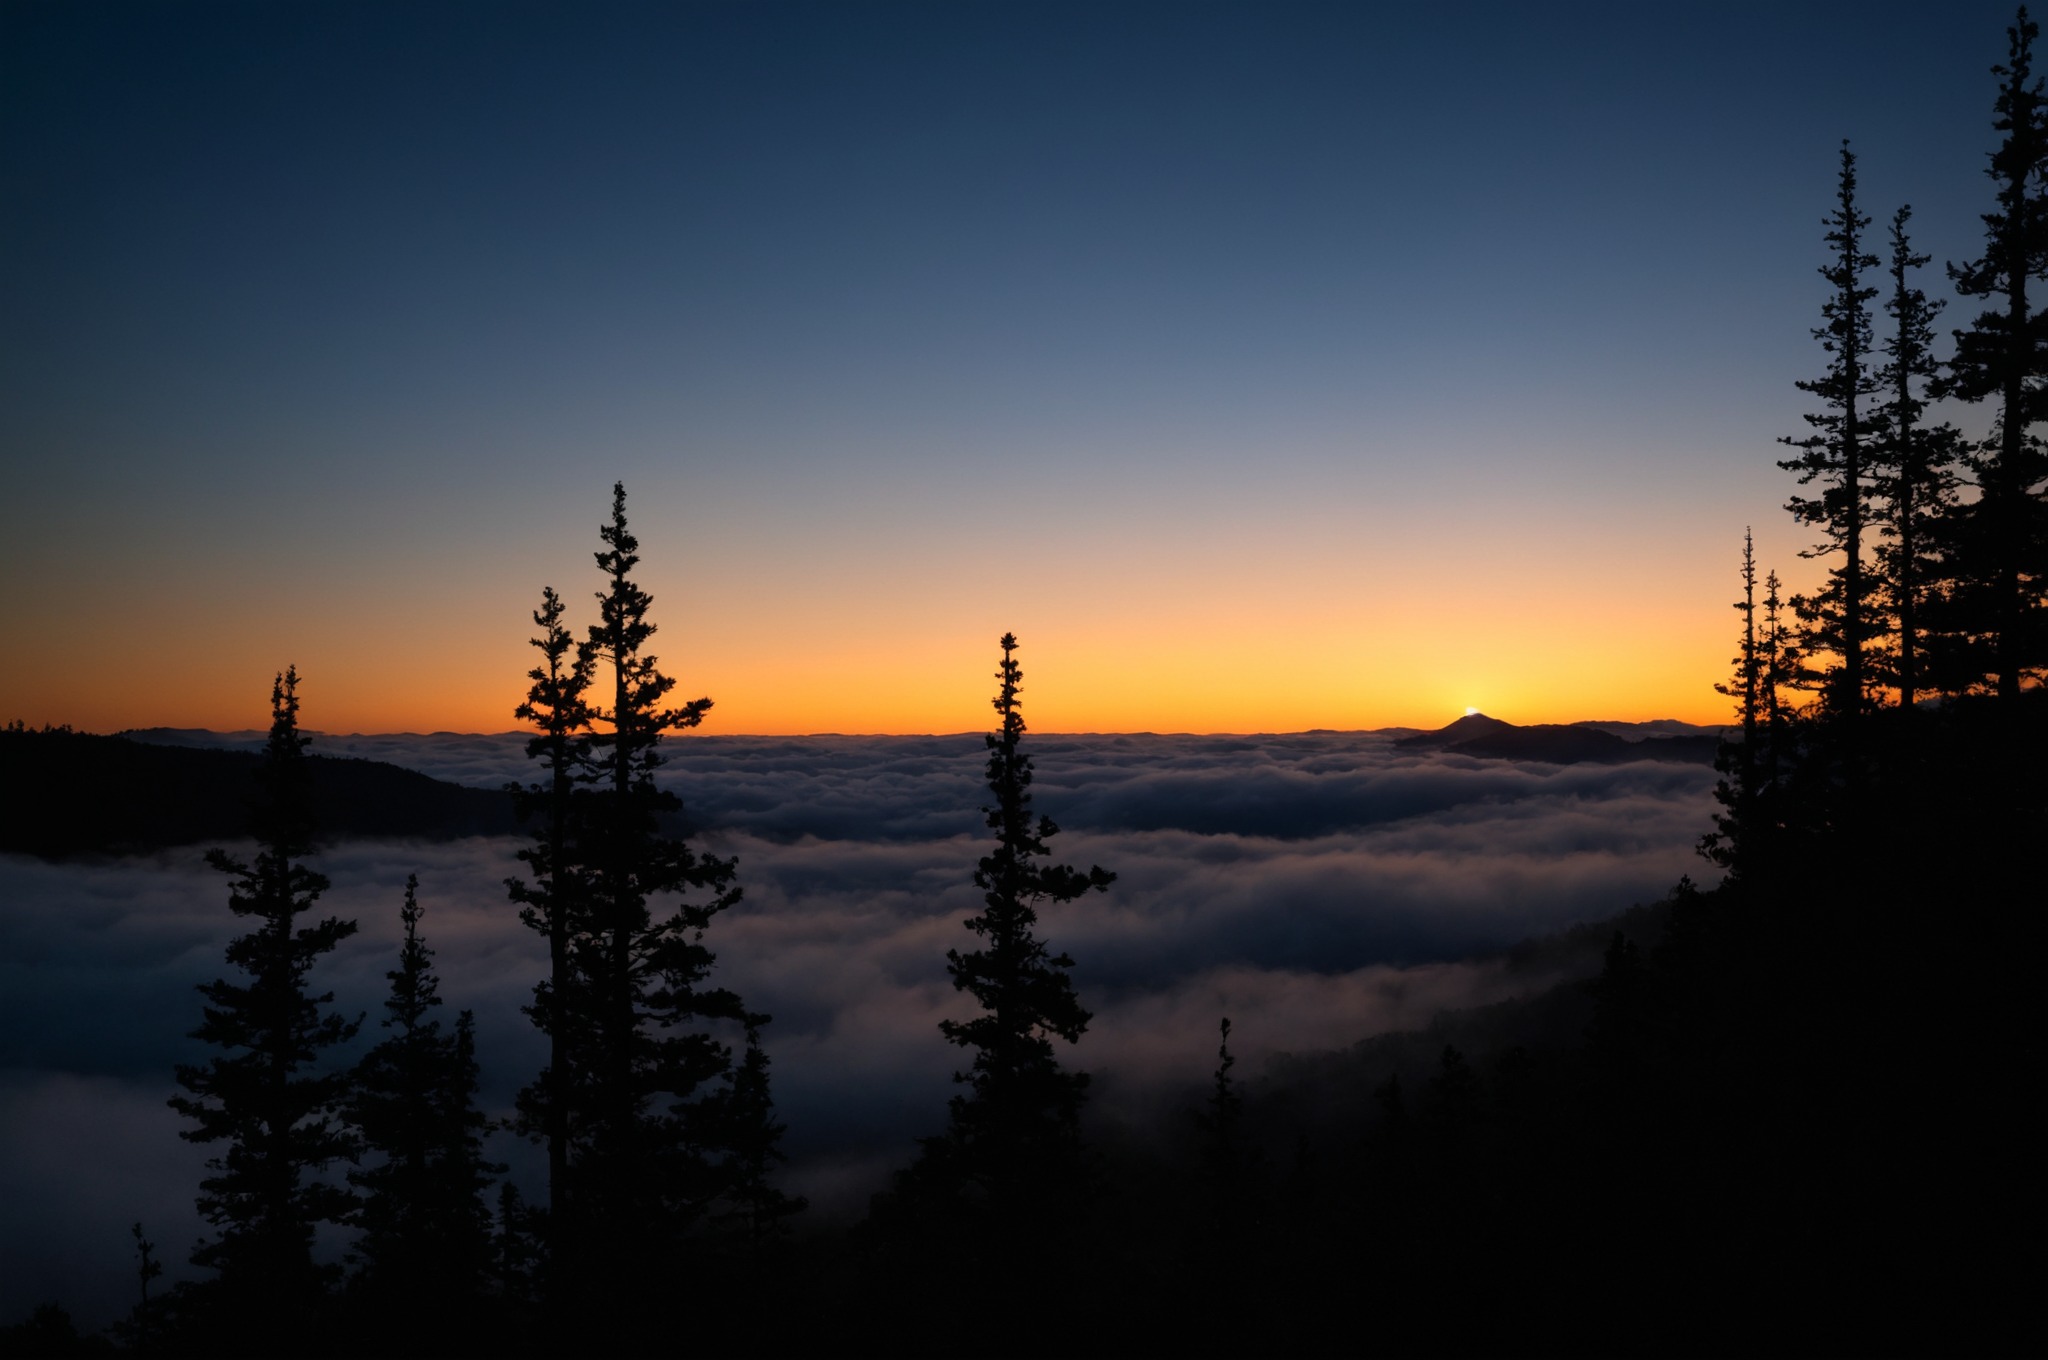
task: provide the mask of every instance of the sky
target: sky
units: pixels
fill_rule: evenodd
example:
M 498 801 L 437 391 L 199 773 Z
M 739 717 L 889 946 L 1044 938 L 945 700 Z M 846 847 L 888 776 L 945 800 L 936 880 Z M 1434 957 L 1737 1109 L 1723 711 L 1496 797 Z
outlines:
M 11 611 L 0 645 L 0 718 L 85 727 L 261 727 L 272 673 L 300 667 L 307 726 L 335 732 L 505 731 L 524 687 L 531 611 L 552 584 L 590 621 L 598 527 L 623 479 L 665 665 L 723 733 L 954 732 L 986 726 L 998 635 L 1021 636 L 1028 718 L 1038 730 L 1246 732 L 1441 724 L 1471 706 L 1513 721 L 1722 719 L 1742 531 L 1794 585 L 1814 580 L 1774 440 L 1805 431 L 1796 380 L 1818 374 L 1821 238 L 1842 138 L 1853 138 L 1871 216 L 1911 202 L 1929 290 L 1980 245 L 1994 77 L 2012 12 L 2000 5 L 704 4 L 0 4 L 0 569 Z
M 1692 849 L 1710 822 L 1714 771 L 1699 764 L 1541 765 L 1401 748 L 1382 735 L 1324 733 L 1274 737 L 1034 736 L 1034 807 L 1065 827 L 1050 843 L 1055 861 L 1116 873 L 1108 893 L 1041 907 L 1040 938 L 1073 958 L 1075 987 L 1093 1019 L 1061 1063 L 1092 1072 L 1088 1135 L 1182 1136 L 1214 1065 L 1218 1015 L 1230 1015 L 1237 1072 L 1257 1093 L 1275 1055 L 1338 1051 L 1370 1036 L 1428 1026 L 1439 1013 L 1539 994 L 1565 978 L 1595 973 L 1609 933 L 1511 960 L 1490 951 L 1663 897 L 1682 873 L 1711 874 Z M 813 1227 L 856 1219 L 943 1120 L 962 1056 L 937 1027 L 973 1009 L 945 975 L 945 952 L 970 940 L 962 920 L 981 906 L 972 866 L 987 851 L 985 749 L 972 733 L 921 737 L 705 737 L 662 776 L 687 801 L 700 849 L 737 858 L 744 898 L 710 925 L 717 981 L 775 1018 L 764 1033 L 789 1160 L 782 1182 L 813 1200 Z M 198 1276 L 185 1260 L 203 1230 L 192 1201 L 207 1150 L 176 1137 L 188 1124 L 167 1108 L 174 1064 L 206 1059 L 189 1033 L 239 920 L 223 908 L 224 880 L 191 845 L 140 855 L 53 861 L 0 857 L 0 1320 L 56 1300 L 93 1328 L 121 1314 L 134 1292 L 129 1224 L 142 1220 L 173 1280 Z M 332 881 L 317 910 L 360 923 L 360 932 L 316 963 L 310 980 L 344 1015 L 372 1017 L 345 1060 L 376 1040 L 407 874 L 418 874 L 423 938 L 433 950 L 447 1012 L 474 1009 L 484 1108 L 501 1116 L 544 1061 L 544 1040 L 519 1010 L 546 969 L 546 940 L 521 925 L 504 895 L 521 839 L 342 842 L 311 858 Z M 529 773 L 518 735 L 322 738 L 315 751 L 375 758 L 486 788 Z M 533 1200 L 544 1198 L 541 1149 L 500 1132 L 490 1146 Z M 1447 1038 L 1433 1030 L 1422 1046 L 1431 1061 Z

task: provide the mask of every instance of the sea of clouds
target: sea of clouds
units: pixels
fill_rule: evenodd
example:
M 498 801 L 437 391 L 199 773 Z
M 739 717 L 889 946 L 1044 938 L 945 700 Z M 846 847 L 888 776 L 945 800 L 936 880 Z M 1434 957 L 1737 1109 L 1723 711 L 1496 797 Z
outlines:
M 1244 1075 L 1276 1052 L 1326 1049 L 1544 987 L 1559 979 L 1485 954 L 1659 896 L 1701 864 L 1691 848 L 1710 822 L 1712 770 L 1670 762 L 1563 766 L 1483 760 L 1399 747 L 1384 733 L 1254 736 L 1031 736 L 1037 809 L 1059 821 L 1058 859 L 1117 873 L 1112 890 L 1043 912 L 1042 936 L 1075 959 L 1075 984 L 1095 1020 L 1069 1060 L 1098 1074 L 1092 1117 L 1129 1123 L 1172 1103 L 1212 1068 L 1217 1017 L 1229 1014 Z M 677 744 L 668 774 L 705 849 L 737 858 L 746 897 L 710 931 L 722 982 L 776 1018 L 766 1033 L 791 1162 L 786 1178 L 824 1220 L 857 1215 L 923 1135 L 939 1131 L 962 1055 L 939 1038 L 938 1021 L 968 1013 L 945 973 L 945 951 L 971 943 L 960 922 L 981 906 L 969 876 L 985 847 L 982 737 L 692 737 Z M 64 864 L 0 855 L 0 1304 L 0 1326 L 53 1298 L 90 1323 L 106 1322 L 133 1297 L 128 1224 L 141 1219 L 176 1277 L 201 1228 L 191 1204 L 206 1152 L 177 1138 L 172 1065 L 205 1057 L 186 1035 L 200 1018 L 195 985 L 221 975 L 223 946 L 236 931 L 222 879 L 192 849 Z M 370 1013 L 358 1049 L 374 1040 L 406 874 L 415 872 L 448 1007 L 476 1012 L 486 1106 L 501 1114 L 541 1063 L 542 1045 L 520 1011 L 545 963 L 544 942 L 519 925 L 502 883 L 518 870 L 516 839 L 351 842 L 327 848 L 315 863 L 333 882 L 320 907 L 362 926 L 314 975 L 348 1014 Z M 491 788 L 528 774 L 519 736 L 320 736 L 315 751 L 389 761 L 457 782 Z M 535 1150 L 502 1133 L 492 1149 L 535 1189 Z

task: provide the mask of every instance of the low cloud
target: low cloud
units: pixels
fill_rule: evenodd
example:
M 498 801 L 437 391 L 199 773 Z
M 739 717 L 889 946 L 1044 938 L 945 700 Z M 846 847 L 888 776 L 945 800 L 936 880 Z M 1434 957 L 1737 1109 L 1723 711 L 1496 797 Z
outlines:
M 1071 1061 L 1100 1073 L 1098 1107 L 1111 1118 L 1198 1081 L 1214 1062 L 1216 1017 L 1228 1012 L 1246 1074 L 1273 1053 L 1334 1047 L 1549 983 L 1472 955 L 1657 897 L 1698 862 L 1690 850 L 1711 813 L 1712 772 L 1683 764 L 1545 767 L 1400 751 L 1373 733 L 1273 737 L 1033 737 L 1037 806 L 1067 829 L 1053 844 L 1061 859 L 1116 871 L 1114 888 L 1044 912 L 1045 937 L 1075 957 L 1077 988 L 1096 1018 Z M 711 929 L 722 981 L 777 1018 L 768 1033 L 794 1185 L 827 1213 L 853 1214 L 942 1122 L 963 1053 L 941 1041 L 938 1020 L 968 1013 L 944 972 L 944 952 L 971 940 L 959 923 L 981 905 L 969 877 L 988 840 L 981 823 L 983 744 L 973 735 L 913 738 L 689 738 L 667 772 L 709 849 L 738 857 L 746 899 Z M 186 1035 L 200 1017 L 195 985 L 222 974 L 222 947 L 240 925 L 227 913 L 225 882 L 191 851 L 64 865 L 0 856 L 0 1160 L 10 1221 L 0 1232 L 0 1277 L 0 1322 L 51 1296 L 103 1322 L 132 1289 L 126 1224 L 142 1217 L 175 1272 L 200 1229 L 189 1207 L 203 1153 L 176 1138 L 171 1065 L 204 1057 Z M 486 1106 L 501 1114 L 541 1063 L 542 1043 L 519 1011 L 545 964 L 544 942 L 521 926 L 503 891 L 520 842 L 499 838 L 438 843 L 362 842 L 332 847 L 317 862 L 334 883 L 321 908 L 362 925 L 314 974 L 346 1013 L 369 1016 L 358 1048 L 374 1041 L 405 875 L 416 872 L 449 1008 L 476 1011 Z M 322 737 L 316 751 L 381 759 L 489 787 L 527 774 L 521 737 Z M 532 1152 L 501 1134 L 494 1152 L 531 1172 Z

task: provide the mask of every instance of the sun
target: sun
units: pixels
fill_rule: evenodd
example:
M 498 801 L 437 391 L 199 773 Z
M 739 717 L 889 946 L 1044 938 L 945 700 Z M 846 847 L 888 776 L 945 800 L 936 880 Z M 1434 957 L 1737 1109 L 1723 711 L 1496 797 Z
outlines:
M 1475 707 L 1467 706 L 1464 710 L 1465 716 L 1478 716 L 1481 711 Z

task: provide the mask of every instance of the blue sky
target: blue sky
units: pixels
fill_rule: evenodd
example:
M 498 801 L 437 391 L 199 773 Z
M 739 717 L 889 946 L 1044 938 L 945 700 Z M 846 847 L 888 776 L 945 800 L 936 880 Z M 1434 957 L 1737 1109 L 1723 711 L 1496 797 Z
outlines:
M 29 721 L 254 723 L 270 671 L 294 659 L 334 706 L 323 726 L 506 727 L 521 678 L 526 614 L 544 581 L 576 594 L 614 477 L 633 490 L 652 588 L 736 730 L 948 730 L 978 725 L 993 637 L 1015 627 L 1054 670 L 1058 726 L 1237 729 L 1413 721 L 1468 701 L 1515 718 L 1712 716 L 1742 526 L 1789 577 L 1803 573 L 1773 439 L 1801 430 L 1794 380 L 1817 373 L 1820 239 L 1841 138 L 1853 137 L 1873 218 L 1911 200 L 1917 240 L 1941 262 L 1977 249 L 1993 80 L 2011 13 L 1997 6 L 865 5 L 8 5 L 0 8 L 0 445 L 9 486 L 0 563 L 26 612 L 0 701 Z

